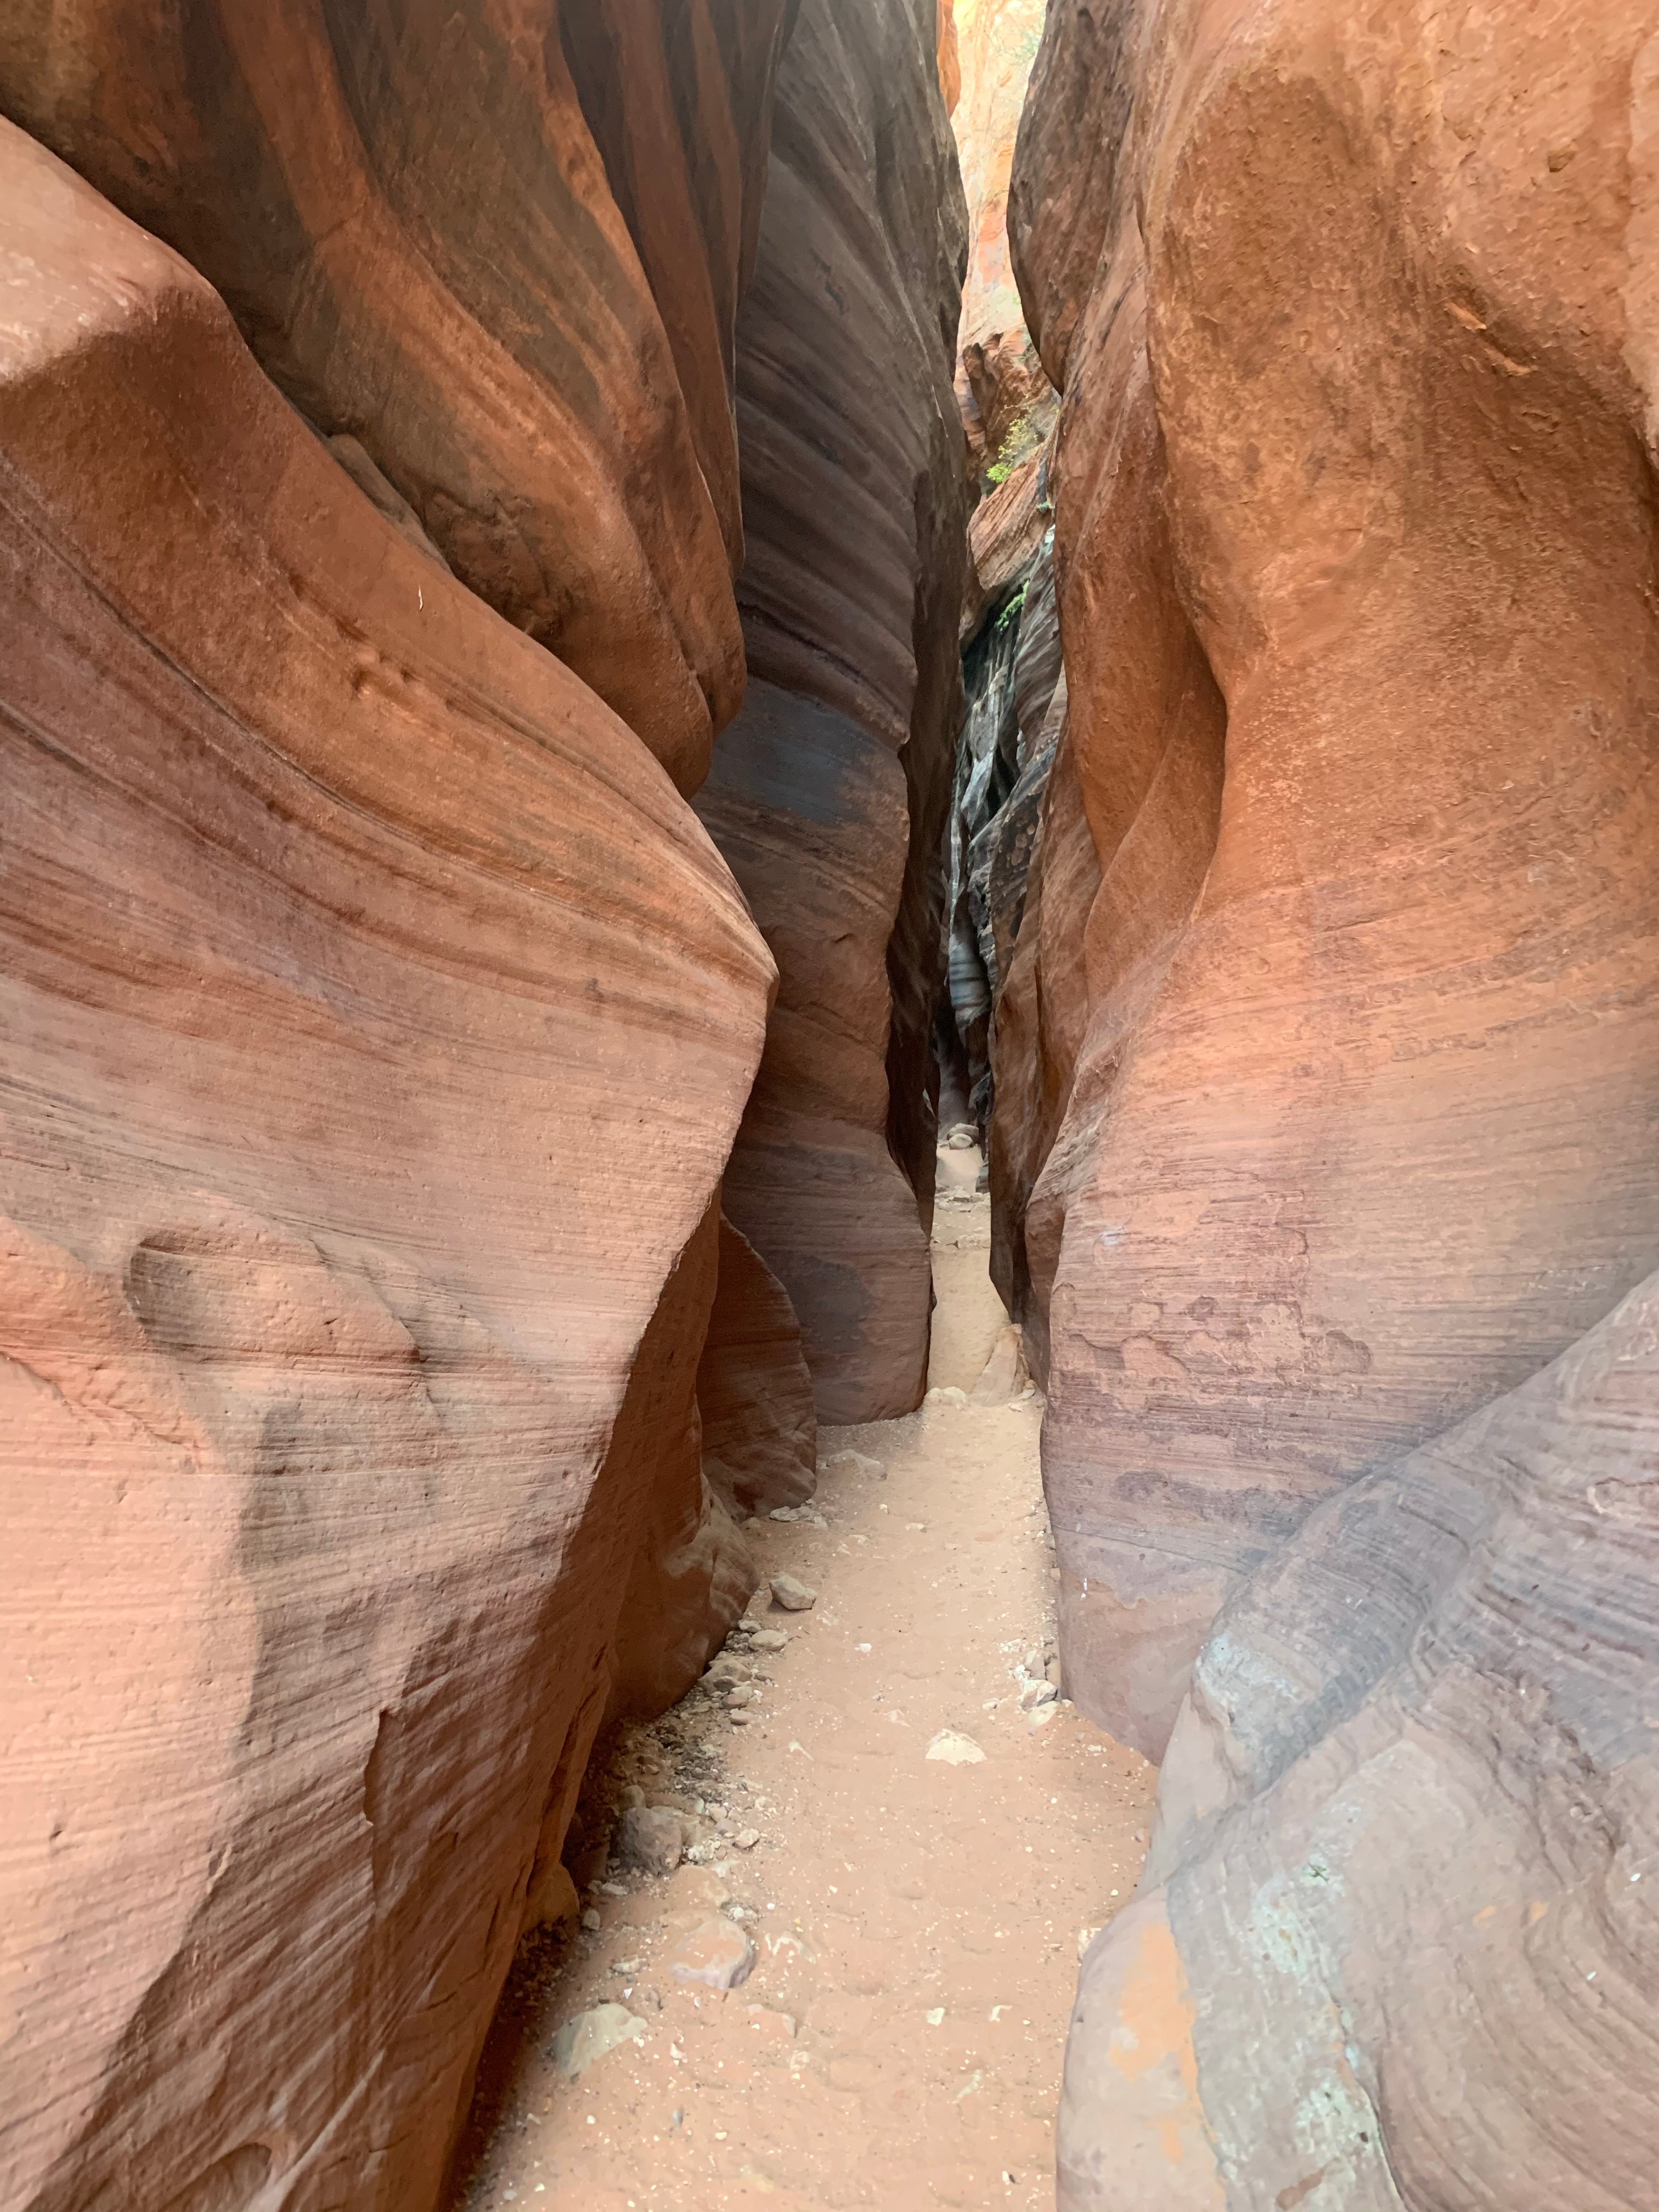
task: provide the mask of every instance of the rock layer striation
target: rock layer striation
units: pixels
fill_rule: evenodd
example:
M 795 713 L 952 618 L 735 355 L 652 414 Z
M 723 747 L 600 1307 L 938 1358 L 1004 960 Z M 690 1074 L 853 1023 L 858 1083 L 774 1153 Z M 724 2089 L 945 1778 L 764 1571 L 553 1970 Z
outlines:
M 6 318 L 0 340 L 0 737 L 7 748 L 0 1451 L 14 1537 L 0 1634 L 7 1656 L 5 2199 L 41 2212 L 182 2205 L 429 2205 L 518 1932 L 556 1892 L 558 1844 L 610 1687 L 619 1599 L 654 1532 L 718 1553 L 696 1455 L 658 1491 L 657 1411 L 691 1404 L 720 1169 L 759 1055 L 773 968 L 725 867 L 656 761 L 593 691 L 435 563 L 370 501 L 266 380 L 208 283 L 9 124 L 0 126 Z M 643 1098 L 655 1124 L 651 1177 L 639 1172 Z
M 1034 85 L 1073 88 L 1028 134 L 1019 209 L 1066 212 L 1067 252 L 1015 234 L 1045 351 L 1073 311 L 1055 478 L 1057 576 L 1070 719 L 1047 797 L 1037 940 L 1018 1019 L 1044 1040 L 1000 1090 L 1001 1188 L 1024 1213 L 1024 1270 L 1049 1350 L 1046 1468 L 1061 1553 L 1068 1679 L 1097 1716 L 1154 1751 L 1168 1734 L 1199 1642 L 1228 1593 L 1329 1493 L 1545 1364 L 1647 1272 L 1659 1247 L 1659 1190 L 1647 1159 L 1659 1054 L 1659 908 L 1647 860 L 1659 831 L 1644 386 L 1644 233 L 1613 173 L 1647 158 L 1630 87 L 1639 9 L 1613 9 L 1582 40 L 1560 11 L 1507 12 L 1486 46 L 1461 12 L 1431 52 L 1402 4 L 1360 35 L 1321 0 L 1256 0 L 1224 9 L 1052 8 Z M 1123 70 L 1136 87 L 1131 135 L 1092 168 L 1082 155 L 1124 107 Z M 1052 1071 L 1059 1119 L 1018 1094 Z M 1103 223 L 1095 204 L 1103 165 L 1116 183 Z
M 742 697 L 743 649 L 731 583 L 742 544 L 732 419 L 734 318 L 758 230 L 771 80 L 786 20 L 784 0 L 667 9 L 649 0 L 508 10 L 422 1 L 395 11 L 336 9 L 313 0 L 248 10 L 186 0 L 164 28 L 114 0 L 63 10 L 45 0 L 18 0 L 0 56 L 0 108 L 196 265 L 223 295 L 269 374 L 318 428 L 358 441 L 465 583 L 579 672 L 653 749 L 686 792 L 702 781 L 712 738 Z
M 1653 1673 L 1659 1629 L 1653 1111 L 1659 1088 L 1659 812 L 1651 509 L 1656 275 L 1649 10 L 1385 6 L 1360 19 L 1324 0 L 1053 0 L 1023 128 L 1010 208 L 1030 327 L 1064 394 L 1054 464 L 1055 574 L 1068 708 L 992 1042 L 999 1268 L 1048 1382 L 1044 1469 L 1060 1553 L 1065 1680 L 1080 1704 L 1165 1761 L 1143 1888 L 1085 1960 L 1058 2139 L 1063 2212 L 1241 2212 L 1297 2206 L 1635 2212 L 1650 2201 L 1656 2100 Z
M 771 162 L 755 278 L 739 319 L 738 405 L 747 558 L 738 590 L 751 684 L 744 707 L 721 739 L 699 806 L 777 957 L 781 981 L 765 1057 L 726 1182 L 727 1215 L 782 1284 L 799 1318 L 820 1419 L 847 1424 L 908 1412 L 924 1389 L 931 1288 L 927 1231 L 934 1152 L 930 1030 L 939 972 L 940 851 L 951 770 L 965 499 L 951 372 L 963 250 L 960 190 L 937 76 L 933 6 L 803 0 L 778 80 Z

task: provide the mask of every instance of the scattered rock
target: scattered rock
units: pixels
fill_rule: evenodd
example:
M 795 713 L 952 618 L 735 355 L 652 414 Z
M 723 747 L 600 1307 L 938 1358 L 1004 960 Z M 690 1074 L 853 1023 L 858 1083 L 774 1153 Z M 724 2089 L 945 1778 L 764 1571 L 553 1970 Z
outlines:
M 682 1814 L 665 1807 L 640 1806 L 629 1807 L 623 1815 L 617 1832 L 617 1852 L 623 1865 L 662 1878 L 672 1874 L 680 1863 L 685 1839 Z
M 591 1933 L 598 1932 L 602 1929 L 604 1924 L 601 1916 L 596 1909 L 590 1907 L 582 1911 L 580 1923 L 583 1929 Z
M 751 2002 L 746 2008 L 750 2029 L 760 2031 L 765 2038 L 782 2040 L 793 2040 L 797 2033 L 797 2021 L 793 2015 Z
M 538 1868 L 527 1895 L 522 1923 L 524 1933 L 573 1922 L 580 1917 L 580 1906 L 576 1887 L 569 1871 L 560 1861 L 555 1860 Z
M 966 1151 L 976 1148 L 977 1139 L 973 1131 L 965 1127 L 958 1127 L 951 1131 L 944 1139 L 942 1148 L 952 1151 Z
M 1021 1693 L 1019 1702 L 1022 1711 L 1030 1712 L 1042 1706 L 1054 1703 L 1058 1696 L 1055 1686 L 1046 1679 L 1040 1679 L 1027 1685 Z
M 945 2008 L 942 2006 L 931 2008 L 926 2013 L 925 2018 L 929 2025 L 937 2027 L 942 2024 L 945 2017 Z
M 749 1662 L 723 1652 L 707 1669 L 702 1678 L 703 1685 L 713 1692 L 729 1692 L 749 1681 L 754 1670 Z
M 926 1759 L 957 1765 L 981 1763 L 986 1759 L 986 1753 L 972 1739 L 957 1730 L 946 1729 L 939 1732 L 928 1744 L 925 1755 Z
M 752 1972 L 757 1956 L 754 1946 L 741 1928 L 729 1919 L 711 1916 L 690 1932 L 678 1945 L 668 1960 L 668 1972 L 678 1982 L 725 1991 L 743 1984 Z
M 575 2015 L 559 2029 L 551 2045 L 551 2056 L 562 2072 L 573 2080 L 578 2078 L 596 2061 L 626 2041 L 642 2042 L 647 2033 L 647 2022 L 620 2003 L 606 2002 Z
M 710 1914 L 721 1911 L 731 1900 L 731 1891 L 722 1878 L 711 1869 L 693 1863 L 683 1864 L 659 1899 L 671 1931 L 682 1935 L 700 1925 Z
M 732 1711 L 729 1715 L 730 1724 L 734 1728 L 745 1728 L 751 1725 L 757 1716 L 747 1711 Z
M 761 1839 L 759 1832 L 752 1828 L 744 1828 L 738 1831 L 732 1840 L 737 1849 L 745 1851 L 754 1849 Z
M 1096 1938 L 1103 1932 L 1099 1926 L 1085 1926 L 1079 1930 L 1077 1940 L 1077 1954 L 1079 1960 L 1083 1958 Z
M 757 1650 L 769 1653 L 780 1652 L 786 1648 L 789 1640 L 788 1632 L 779 1628 L 769 1628 L 756 1632 L 752 1638 L 752 1648 Z
M 728 1706 L 734 1709 L 760 1704 L 763 1700 L 763 1692 L 759 1687 L 750 1684 L 741 1684 L 729 1691 L 726 1700 Z
M 969 1401 L 967 1393 L 957 1386 L 937 1386 L 927 1390 L 925 1396 L 924 1403 L 955 1408 L 965 1407 Z
M 1052 1697 L 1048 1702 L 1039 1704 L 1028 1711 L 1029 1725 L 1034 1729 L 1043 1727 L 1058 1717 L 1061 1708 L 1060 1701 Z
M 885 1462 L 854 1450 L 848 1449 L 833 1454 L 822 1463 L 821 1473 L 837 1472 L 859 1475 L 869 1480 L 885 1480 L 888 1471 Z
M 787 1573 L 771 1577 L 770 1590 L 775 1602 L 787 1611 L 804 1611 L 811 1609 L 816 1603 L 817 1593 Z

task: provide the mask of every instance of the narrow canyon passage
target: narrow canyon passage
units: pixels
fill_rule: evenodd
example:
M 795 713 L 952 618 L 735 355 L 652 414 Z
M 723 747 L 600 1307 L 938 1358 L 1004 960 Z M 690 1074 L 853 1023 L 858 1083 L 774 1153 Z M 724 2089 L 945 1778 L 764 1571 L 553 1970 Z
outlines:
M 701 1686 L 657 1723 L 623 1733 L 588 1792 L 586 1917 L 524 1954 L 488 2047 L 450 2212 L 533 2203 L 557 2212 L 706 2212 L 764 2199 L 788 2208 L 1053 2206 L 1054 2113 L 1080 1945 L 1131 1896 L 1144 1852 L 1156 1772 L 1051 1694 L 1044 1665 L 1054 1650 L 1053 1559 L 1036 1460 L 1042 1398 L 1014 1373 L 1001 1305 L 988 1281 L 989 1201 L 946 1181 L 979 1155 L 941 1153 L 931 1397 L 913 1416 L 821 1433 L 819 1488 L 800 1522 L 757 1523 L 748 1531 L 768 1577 L 788 1573 L 817 1594 L 810 1611 L 785 1611 L 763 1588 L 710 1674 L 760 1696 L 728 1711 L 726 1692 Z M 592 1856 L 625 1848 L 624 1808 L 641 1801 L 677 1813 L 692 1856 L 667 1876 Z M 678 1975 L 750 1948 L 753 1970 L 727 1994 Z M 587 2039 L 567 2052 L 557 2031 L 586 2016 Z
M 803 2212 L 1657 2212 L 1659 2050 L 1659 0 L 394 0 L 0 2 L 0 2212 L 711 2212 L 763 2197 Z

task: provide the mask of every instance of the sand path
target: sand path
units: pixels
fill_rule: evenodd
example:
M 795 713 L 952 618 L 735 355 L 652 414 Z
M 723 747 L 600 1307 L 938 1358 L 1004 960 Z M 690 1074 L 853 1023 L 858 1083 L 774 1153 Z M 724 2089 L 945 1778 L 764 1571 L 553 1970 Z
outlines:
M 603 1835 L 626 1795 L 679 1799 L 697 1856 L 667 1880 L 613 1873 L 583 1899 L 599 1922 L 522 1959 L 488 2054 L 456 2206 L 515 2204 L 556 2212 L 708 2212 L 768 2200 L 777 2212 L 850 2205 L 912 2212 L 932 2207 L 1053 2206 L 1053 2124 L 1080 1940 L 1130 1898 L 1144 1847 L 1155 1774 L 1060 1701 L 1041 1720 L 1021 1708 L 1053 1633 L 1051 1554 L 1038 1475 L 1039 1397 L 987 1404 L 933 1400 L 908 1419 L 823 1434 L 818 1512 L 828 1525 L 758 1523 L 750 1531 L 768 1575 L 787 1571 L 818 1592 L 811 1612 L 766 1615 L 790 1640 L 775 1654 L 741 1648 L 764 1677 L 743 1724 L 707 1691 L 619 1743 L 586 1805 L 590 1832 Z M 985 1274 L 988 1204 L 962 1195 L 940 1206 L 933 1383 L 972 1386 L 1004 1318 Z M 672 1962 L 711 1917 L 754 1945 L 753 1972 L 726 1995 L 677 1982 Z M 550 2054 L 561 2023 L 605 2002 L 641 2025 L 573 2081 Z M 957 1765 L 926 1754 L 942 1731 L 953 1731 L 983 1755 Z M 881 1476 L 842 1458 L 849 1451 L 882 1464 Z

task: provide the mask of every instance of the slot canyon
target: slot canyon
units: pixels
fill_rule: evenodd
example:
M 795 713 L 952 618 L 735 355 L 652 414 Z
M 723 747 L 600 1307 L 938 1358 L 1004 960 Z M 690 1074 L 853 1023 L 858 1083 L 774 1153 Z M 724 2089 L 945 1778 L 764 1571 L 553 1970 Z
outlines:
M 8 1554 L 0 1583 L 0 2212 L 712 2212 L 770 2199 L 780 2212 L 1659 2212 L 1659 0 L 0 0 L 0 1443 Z

